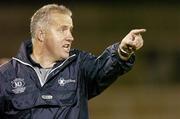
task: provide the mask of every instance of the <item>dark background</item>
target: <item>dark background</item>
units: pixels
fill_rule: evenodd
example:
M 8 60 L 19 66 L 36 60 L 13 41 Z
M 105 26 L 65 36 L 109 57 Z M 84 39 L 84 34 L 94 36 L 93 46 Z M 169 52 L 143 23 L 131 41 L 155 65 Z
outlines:
M 115 0 L 110 2 L 109 0 L 85 0 L 66 0 L 62 1 L 34 0 L 29 1 L 19 0 L 15 0 L 11 1 L 0 1 L 0 34 L 1 38 L 0 53 L 0 57 L 5 57 L 10 58 L 16 55 L 21 42 L 26 39 L 30 39 L 29 26 L 30 19 L 34 12 L 42 6 L 49 3 L 53 3 L 64 4 L 73 11 L 74 29 L 73 33 L 75 40 L 73 47 L 81 49 L 92 53 L 98 55 L 109 45 L 119 41 L 132 29 L 139 28 L 146 28 L 147 32 L 143 34 L 144 42 L 144 47 L 136 52 L 136 63 L 132 71 L 125 75 L 120 77 L 112 86 L 99 96 L 90 101 L 90 117 L 93 119 L 158 119 L 178 119 L 180 116 L 179 109 L 180 111 L 180 85 L 179 71 L 180 69 L 180 11 L 180 1 L 176 0 L 161 0 L 157 1 L 153 0 L 145 1 L 141 0 L 135 1 L 131 0 L 121 1 Z

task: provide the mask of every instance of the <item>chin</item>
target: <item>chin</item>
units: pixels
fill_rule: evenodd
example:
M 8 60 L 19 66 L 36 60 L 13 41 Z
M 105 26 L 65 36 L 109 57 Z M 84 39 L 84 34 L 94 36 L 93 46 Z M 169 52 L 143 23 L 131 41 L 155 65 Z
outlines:
M 63 54 L 63 57 L 61 58 L 66 59 L 69 57 L 69 53 L 67 53 Z
M 70 55 L 69 52 L 60 52 L 62 53 L 57 53 L 56 56 L 59 60 L 63 59 L 67 59 L 69 56 Z

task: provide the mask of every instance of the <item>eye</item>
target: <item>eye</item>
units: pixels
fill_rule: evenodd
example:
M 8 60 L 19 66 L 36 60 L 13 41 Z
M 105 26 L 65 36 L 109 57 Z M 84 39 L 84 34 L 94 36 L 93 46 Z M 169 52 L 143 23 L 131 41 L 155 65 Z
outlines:
M 64 33 L 64 29 L 62 28 L 58 28 L 57 31 L 62 33 L 63 31 Z
M 59 27 L 57 31 L 61 33 L 65 33 L 70 31 L 72 34 L 72 29 L 74 28 L 67 26 L 63 26 Z
M 64 32 L 69 29 L 65 26 L 60 26 L 62 27 L 58 28 L 58 31 L 60 32 Z

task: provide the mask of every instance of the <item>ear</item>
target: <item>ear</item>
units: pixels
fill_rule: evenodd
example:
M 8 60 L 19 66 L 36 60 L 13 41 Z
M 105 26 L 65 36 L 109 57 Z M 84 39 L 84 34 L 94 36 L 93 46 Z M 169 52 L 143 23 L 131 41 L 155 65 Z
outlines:
M 40 42 L 43 42 L 45 39 L 45 31 L 44 33 L 43 29 L 38 29 L 37 32 L 37 37 Z

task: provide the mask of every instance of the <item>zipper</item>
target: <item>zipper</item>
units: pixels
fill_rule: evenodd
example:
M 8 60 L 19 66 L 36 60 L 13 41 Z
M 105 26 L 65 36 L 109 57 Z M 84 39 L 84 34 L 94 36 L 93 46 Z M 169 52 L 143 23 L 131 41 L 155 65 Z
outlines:
M 12 57 L 12 59 L 17 61 L 24 65 L 31 67 L 35 72 L 37 75 L 39 79 L 41 86 L 42 88 L 45 83 L 43 84 L 40 76 L 36 71 L 34 67 L 30 64 L 22 61 L 23 60 L 17 59 L 19 58 Z M 75 54 L 73 54 L 73 55 L 69 57 L 64 61 L 62 62 L 64 63 L 62 63 L 58 66 L 50 71 L 45 78 L 45 82 L 46 81 L 49 75 L 57 69 L 63 66 L 65 63 L 66 62 L 71 58 L 77 55 Z

